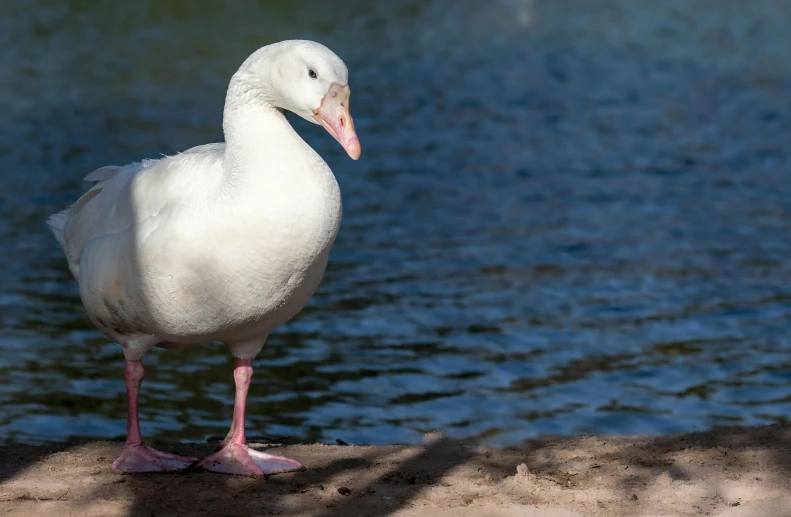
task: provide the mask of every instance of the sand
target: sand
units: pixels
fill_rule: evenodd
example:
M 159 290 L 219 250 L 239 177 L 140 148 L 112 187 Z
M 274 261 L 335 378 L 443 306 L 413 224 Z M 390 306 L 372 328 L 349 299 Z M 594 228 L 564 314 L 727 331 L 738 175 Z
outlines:
M 225 515 L 449 517 L 511 517 L 646 516 L 791 517 L 791 424 L 761 427 L 720 429 L 708 432 L 656 437 L 608 437 L 582 436 L 533 440 L 518 448 L 495 449 L 429 435 L 424 446 L 377 446 L 299 445 L 277 446 L 256 444 L 257 448 L 270 448 L 301 461 L 308 470 L 266 478 L 238 477 L 202 472 L 171 474 L 119 475 L 109 469 L 122 444 L 113 441 L 40 446 L 13 445 L 0 448 L 0 516 L 54 516 L 73 517 L 116 516 Z M 156 444 L 165 450 L 196 456 L 206 455 L 216 447 L 210 444 Z

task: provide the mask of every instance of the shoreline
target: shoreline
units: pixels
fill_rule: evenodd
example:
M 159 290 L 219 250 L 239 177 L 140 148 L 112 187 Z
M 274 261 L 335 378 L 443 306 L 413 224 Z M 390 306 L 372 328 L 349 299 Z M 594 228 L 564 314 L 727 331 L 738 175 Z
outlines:
M 111 472 L 110 465 L 123 443 L 103 441 L 39 445 L 0 445 L 0 516 L 58 516 L 245 515 L 446 517 L 518 517 L 640 516 L 791 517 L 791 423 L 767 426 L 718 428 L 710 431 L 662 436 L 594 436 L 552 437 L 530 440 L 518 447 L 498 449 L 433 436 L 423 446 L 374 446 L 298 445 L 276 446 L 277 453 L 297 459 L 307 467 L 307 471 L 271 476 L 265 479 L 200 472 L 122 475 Z M 164 450 L 201 457 L 213 451 L 217 444 L 156 444 Z M 268 448 L 266 444 L 250 443 L 257 448 Z

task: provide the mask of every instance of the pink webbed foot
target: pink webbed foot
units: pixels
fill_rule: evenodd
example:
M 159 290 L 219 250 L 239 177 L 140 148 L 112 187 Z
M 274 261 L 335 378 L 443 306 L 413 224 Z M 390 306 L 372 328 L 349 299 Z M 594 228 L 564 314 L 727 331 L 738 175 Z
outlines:
M 173 472 L 185 469 L 197 461 L 197 458 L 185 457 L 175 455 L 158 450 L 144 444 L 138 445 L 126 445 L 120 456 L 112 463 L 112 470 L 116 472 L 134 473 L 153 472 Z
M 242 444 L 227 444 L 219 451 L 204 459 L 196 465 L 196 468 L 219 473 L 230 474 L 259 476 L 303 470 L 305 468 L 298 462 L 288 458 L 269 454 L 252 449 Z

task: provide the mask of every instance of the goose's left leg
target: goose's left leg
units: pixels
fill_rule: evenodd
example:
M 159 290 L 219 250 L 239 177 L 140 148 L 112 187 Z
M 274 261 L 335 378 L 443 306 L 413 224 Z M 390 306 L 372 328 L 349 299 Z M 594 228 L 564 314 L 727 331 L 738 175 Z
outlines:
M 260 351 L 263 341 L 259 345 L 243 346 L 231 346 L 235 359 L 234 377 L 236 390 L 233 416 L 230 430 L 219 451 L 202 460 L 196 467 L 210 471 L 229 474 L 252 475 L 266 475 L 305 469 L 298 461 L 287 458 L 269 454 L 249 448 L 246 444 L 245 427 L 246 402 L 253 372 L 252 364 L 253 357 Z

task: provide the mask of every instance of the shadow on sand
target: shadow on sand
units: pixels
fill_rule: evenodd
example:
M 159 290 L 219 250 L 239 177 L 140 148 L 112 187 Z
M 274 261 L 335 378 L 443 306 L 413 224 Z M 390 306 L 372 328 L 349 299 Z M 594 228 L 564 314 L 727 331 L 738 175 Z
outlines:
M 117 516 L 184 515 L 293 515 L 319 517 L 410 515 L 422 516 L 455 509 L 458 515 L 511 515 L 508 509 L 553 508 L 584 515 L 635 515 L 650 512 L 667 515 L 730 515 L 737 508 L 752 515 L 788 515 L 791 495 L 791 424 L 749 428 L 725 428 L 706 432 L 656 437 L 605 437 L 585 436 L 532 440 L 520 448 L 494 449 L 442 438 L 420 447 L 392 446 L 380 447 L 309 445 L 291 445 L 278 450 L 308 466 L 306 471 L 261 479 L 196 472 L 175 474 L 123 475 L 111 473 L 109 466 L 122 444 L 96 441 L 59 447 L 9 446 L 2 449 L 0 507 L 11 515 Z M 212 445 L 157 445 L 172 452 L 202 456 L 212 452 Z

